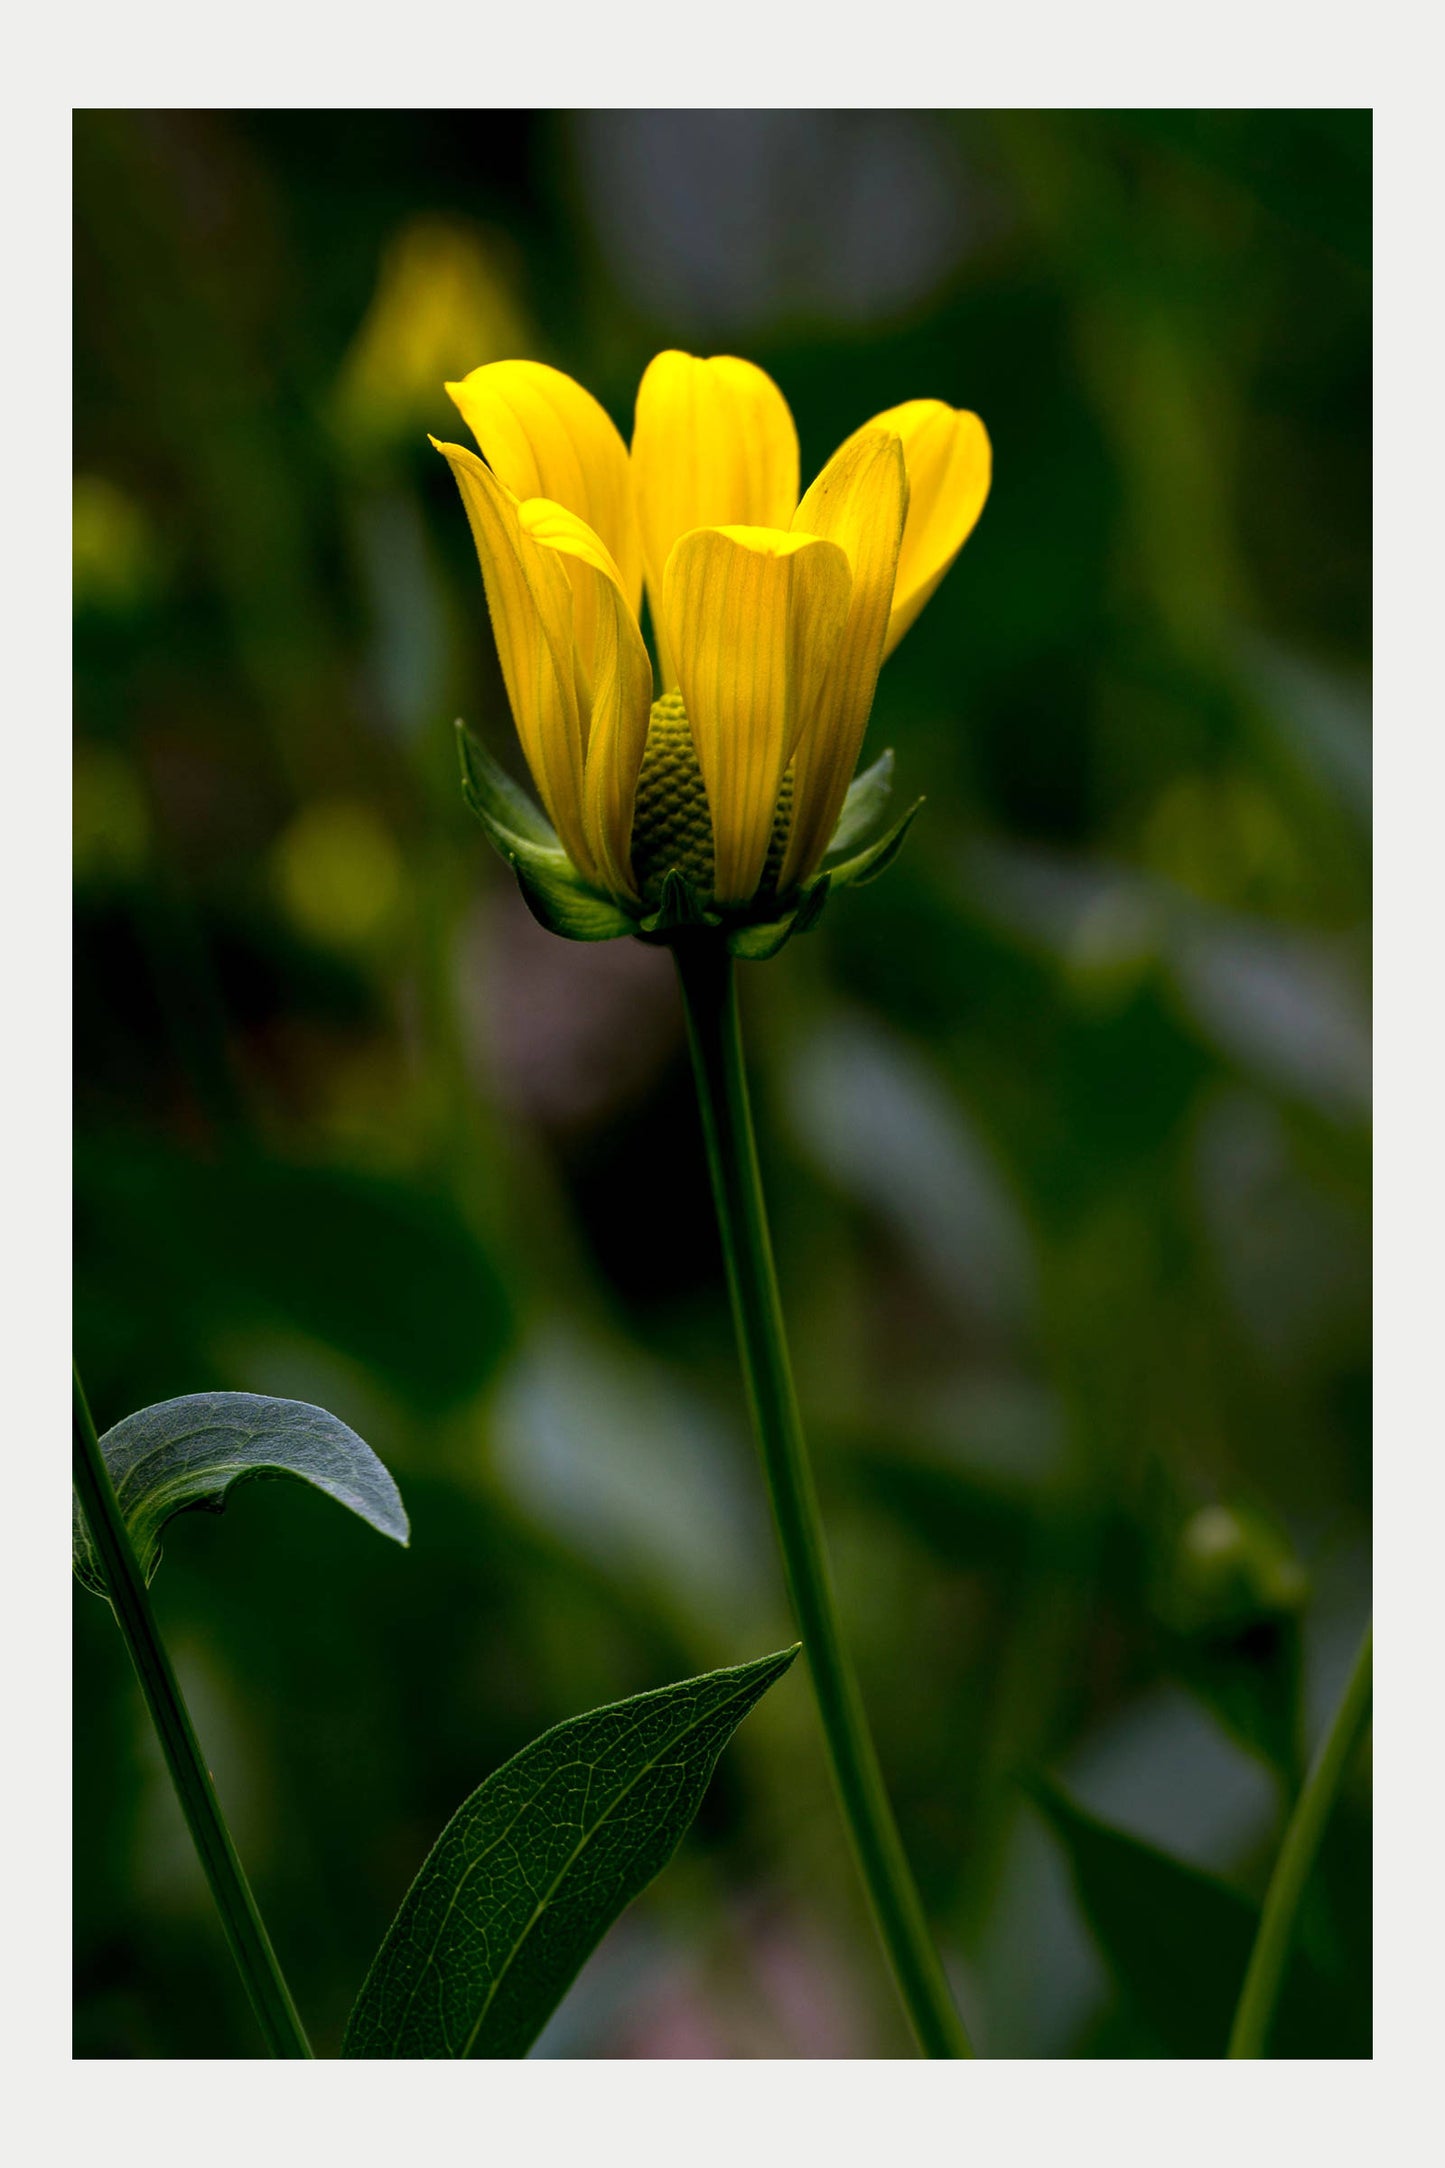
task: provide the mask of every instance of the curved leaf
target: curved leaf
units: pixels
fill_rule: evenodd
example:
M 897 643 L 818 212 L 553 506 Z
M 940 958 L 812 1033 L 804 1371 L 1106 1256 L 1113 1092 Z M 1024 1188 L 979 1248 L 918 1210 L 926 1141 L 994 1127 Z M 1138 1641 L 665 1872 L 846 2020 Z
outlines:
M 327 1493 L 382 1533 L 405 1545 L 409 1540 L 409 1524 L 397 1487 L 381 1461 L 355 1432 L 326 1410 L 306 1403 L 239 1392 L 217 1392 L 185 1396 L 148 1407 L 123 1419 L 101 1438 L 100 1445 L 143 1576 L 149 1583 L 160 1561 L 162 1528 L 178 1513 L 197 1508 L 220 1512 L 237 1482 L 263 1475 L 292 1475 Z M 73 1501 L 73 1567 L 83 1586 L 100 1596 L 107 1594 L 103 1573 L 78 1501 Z
M 695 1814 L 718 1757 L 738 1723 L 794 1660 L 796 1647 L 738 1667 L 705 1674 L 569 1720 L 546 1733 L 483 1782 L 452 1818 L 424 1863 L 379 1950 L 349 2021 L 341 2054 L 355 2060 L 523 2057 L 591 1952 L 624 1908 L 668 1862 Z

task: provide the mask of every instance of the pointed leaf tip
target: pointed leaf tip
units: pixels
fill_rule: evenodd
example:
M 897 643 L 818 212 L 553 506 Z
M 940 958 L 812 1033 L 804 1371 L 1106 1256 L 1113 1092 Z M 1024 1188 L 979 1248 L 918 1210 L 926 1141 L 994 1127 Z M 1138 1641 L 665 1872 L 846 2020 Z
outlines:
M 741 1720 L 796 1659 L 796 1645 L 750 1663 L 680 1682 L 560 1723 L 487 1778 L 454 1815 L 423 1864 L 378 1952 L 347 2026 L 341 2054 L 348 2059 L 510 2058 L 524 2056 L 598 1942 L 625 1908 L 668 1862 L 697 1811 L 719 1755 Z

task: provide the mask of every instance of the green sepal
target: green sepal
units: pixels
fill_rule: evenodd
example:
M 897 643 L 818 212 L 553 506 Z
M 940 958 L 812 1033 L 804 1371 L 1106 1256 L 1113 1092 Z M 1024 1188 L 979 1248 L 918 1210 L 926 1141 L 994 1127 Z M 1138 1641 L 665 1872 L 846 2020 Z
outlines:
M 692 928 L 715 927 L 720 923 L 719 914 L 702 902 L 694 885 L 680 869 L 671 868 L 663 878 L 658 906 L 631 929 L 644 938 L 665 938 L 673 932 Z
M 848 789 L 839 818 L 824 854 L 824 863 L 853 849 L 876 830 L 892 792 L 895 760 L 893 751 L 889 748 L 866 770 L 857 775 Z
M 852 857 L 830 868 L 827 877 L 835 888 L 863 885 L 881 876 L 896 858 L 909 828 L 925 800 L 921 796 L 885 835 Z
M 463 795 L 497 852 L 511 866 L 529 911 L 546 930 L 566 938 L 587 941 L 612 939 L 633 932 L 633 923 L 613 901 L 584 881 L 542 813 L 459 721 L 456 727 Z
M 458 719 L 455 723 L 463 796 L 499 850 L 506 856 L 505 843 L 565 858 L 560 841 L 550 822 L 522 788 L 501 767 Z
M 830 891 L 831 876 L 825 873 L 812 883 L 795 909 L 776 919 L 739 926 L 729 932 L 726 943 L 729 953 L 742 960 L 765 961 L 775 956 L 795 934 L 807 932 L 816 924 Z
M 604 941 L 635 932 L 635 925 L 616 904 L 581 881 L 569 859 L 564 858 L 565 874 L 526 862 L 504 849 L 502 853 L 512 865 L 523 899 L 535 920 L 546 930 L 561 937 L 582 941 Z

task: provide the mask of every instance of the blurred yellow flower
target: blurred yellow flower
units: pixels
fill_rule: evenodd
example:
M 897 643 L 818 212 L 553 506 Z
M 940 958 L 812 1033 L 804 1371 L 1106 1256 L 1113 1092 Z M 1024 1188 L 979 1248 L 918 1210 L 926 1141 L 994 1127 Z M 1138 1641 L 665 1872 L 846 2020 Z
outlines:
M 75 475 L 72 487 L 72 559 L 73 605 L 76 610 L 94 608 L 123 614 L 141 605 L 157 585 L 162 569 L 162 553 L 151 519 L 140 501 L 100 474 Z
M 342 364 L 332 415 L 345 438 L 362 449 L 406 441 L 433 409 L 436 381 L 470 357 L 505 354 L 527 343 L 528 332 L 503 252 L 490 237 L 456 221 L 424 216 L 400 228 L 386 247 L 371 303 Z
M 472 525 L 512 712 L 536 787 L 564 849 L 585 880 L 626 908 L 653 901 L 669 868 L 681 868 L 705 899 L 725 913 L 792 893 L 817 869 L 835 830 L 863 740 L 880 665 L 931 597 L 980 515 L 990 483 L 990 444 L 980 419 L 934 400 L 913 400 L 876 416 L 846 440 L 799 501 L 798 437 L 784 396 L 762 369 L 732 356 L 703 360 L 670 350 L 653 359 L 640 383 L 631 452 L 600 404 L 569 376 L 535 361 L 495 361 L 446 386 L 484 455 L 443 443 Z M 657 660 L 655 673 L 640 628 L 645 588 Z
M 273 874 L 279 896 L 294 923 L 313 938 L 337 948 L 363 946 L 386 929 L 403 893 L 403 867 L 395 840 L 368 805 L 352 800 L 329 800 L 306 806 L 280 836 L 273 853 Z

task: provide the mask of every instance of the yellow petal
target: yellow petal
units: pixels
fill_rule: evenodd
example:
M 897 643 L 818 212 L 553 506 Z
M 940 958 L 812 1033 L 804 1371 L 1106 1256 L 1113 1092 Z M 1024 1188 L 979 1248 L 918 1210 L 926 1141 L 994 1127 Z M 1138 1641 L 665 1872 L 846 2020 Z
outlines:
M 902 441 L 909 488 L 907 516 L 884 655 L 890 654 L 930 599 L 979 518 L 991 484 L 991 449 L 987 433 L 978 416 L 934 400 L 913 400 L 875 416 L 864 428 L 894 432 Z
M 733 357 L 698 358 L 673 350 L 657 355 L 645 371 L 638 392 L 631 456 L 633 485 L 663 690 L 675 688 L 674 647 L 664 620 L 664 574 L 672 549 L 681 536 L 697 528 L 745 525 L 786 530 L 797 502 L 799 471 L 798 439 L 788 404 L 773 380 L 753 364 Z
M 457 479 L 477 548 L 501 667 L 518 735 L 542 803 L 570 857 L 589 878 L 598 877 L 583 823 L 584 727 L 574 656 L 572 589 L 562 555 L 527 534 L 517 502 L 483 462 L 462 446 L 437 443 Z
M 793 529 L 827 538 L 844 548 L 851 572 L 851 594 L 847 619 L 795 755 L 792 823 L 779 886 L 786 890 L 818 864 L 833 831 L 859 756 L 883 655 L 908 500 L 902 443 L 897 435 L 878 429 L 863 429 L 848 440 L 815 480 L 794 517 Z
M 765 861 L 779 790 L 846 622 L 851 582 L 846 553 L 835 543 L 818 537 L 749 526 L 698 529 L 675 543 L 664 575 L 664 609 L 676 641 L 678 678 L 711 811 L 715 862 L 714 894 L 721 904 L 746 902 L 756 891 Z
M 565 373 L 533 360 L 486 363 L 446 389 L 474 434 L 491 469 L 519 501 L 547 498 L 579 516 L 600 537 L 619 569 L 624 592 L 635 614 L 640 610 L 642 586 L 641 550 L 631 496 L 626 445 L 599 401 Z
M 638 777 L 646 742 L 652 696 L 652 670 L 636 617 L 615 562 L 598 537 L 580 518 L 553 503 L 536 499 L 519 507 L 524 532 L 544 549 L 556 553 L 571 584 L 578 701 L 583 720 L 584 760 L 582 820 L 597 876 L 615 897 L 637 898 L 629 849 Z

